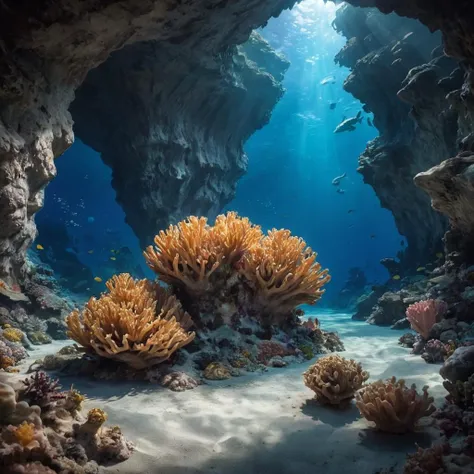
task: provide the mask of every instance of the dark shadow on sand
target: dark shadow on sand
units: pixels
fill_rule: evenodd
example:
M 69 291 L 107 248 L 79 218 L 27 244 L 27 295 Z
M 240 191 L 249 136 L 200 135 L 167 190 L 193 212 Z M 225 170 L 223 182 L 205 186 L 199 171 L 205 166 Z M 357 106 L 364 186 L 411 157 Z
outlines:
M 344 408 L 339 408 L 328 406 L 324 406 L 319 404 L 316 399 L 309 399 L 300 407 L 303 414 L 310 417 L 314 420 L 327 424 L 335 428 L 339 428 L 344 426 L 350 424 L 360 418 L 360 413 L 352 402 Z

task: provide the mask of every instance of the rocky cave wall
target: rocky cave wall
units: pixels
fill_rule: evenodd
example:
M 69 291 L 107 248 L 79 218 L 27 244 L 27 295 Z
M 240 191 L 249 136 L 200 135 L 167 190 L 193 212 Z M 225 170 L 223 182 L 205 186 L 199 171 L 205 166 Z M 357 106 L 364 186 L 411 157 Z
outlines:
M 0 278 L 10 285 L 15 284 L 25 273 L 25 252 L 37 234 L 33 216 L 42 207 L 44 186 L 56 175 L 54 161 L 73 141 L 72 121 L 69 109 L 75 91 L 90 70 L 104 62 L 112 52 L 133 44 L 155 40 L 169 45 L 168 54 L 185 55 L 190 53 L 196 67 L 197 57 L 206 77 L 194 76 L 196 81 L 208 82 L 207 75 L 222 69 L 226 80 L 231 80 L 232 69 L 238 69 L 238 65 L 230 67 L 231 58 L 227 50 L 245 42 L 253 29 L 263 25 L 269 18 L 292 6 L 296 0 L 274 0 L 270 1 L 236 0 L 229 2 L 225 0 L 89 0 L 85 1 L 67 0 L 36 2 L 5 0 L 0 3 L 0 25 L 1 37 L 0 62 Z M 223 170 L 233 179 L 240 173 L 243 163 L 242 159 Z M 212 92 L 204 86 L 201 90 L 209 93 L 208 101 L 226 101 L 218 91 Z M 202 131 L 197 139 L 208 143 L 208 153 L 214 138 Z M 204 187 L 204 194 L 214 187 L 224 186 L 221 179 Z M 149 125 L 143 117 L 137 117 L 138 125 L 145 128 Z M 212 191 L 223 199 L 231 190 Z M 134 69 L 147 68 L 146 64 L 137 62 Z M 235 148 L 236 136 L 232 136 L 229 146 Z M 243 137 L 249 129 L 240 124 Z M 141 137 L 147 136 L 151 129 L 142 131 Z M 138 139 L 129 147 L 141 146 Z M 211 113 L 217 110 L 215 105 L 207 109 Z M 137 74 L 137 79 L 146 79 L 146 75 Z M 181 163 L 174 168 L 179 175 Z M 152 173 L 154 164 L 145 169 Z M 220 142 L 218 153 L 224 153 Z M 159 52 L 147 50 L 153 56 Z M 188 195 L 198 194 L 193 189 Z M 221 112 L 220 119 L 227 116 Z
M 143 42 L 126 47 L 112 54 L 106 62 L 90 72 L 77 92 L 71 108 L 76 136 L 100 153 L 105 163 L 113 169 L 112 184 L 117 193 L 117 200 L 125 211 L 126 219 L 140 240 L 143 247 L 150 244 L 158 231 L 192 214 L 214 217 L 234 195 L 237 180 L 246 171 L 247 159 L 242 145 L 250 135 L 268 121 L 271 111 L 283 92 L 280 83 L 289 64 L 286 60 L 277 55 L 258 34 L 253 33 L 248 42 L 215 56 L 196 54 L 195 49 L 170 42 L 157 41 Z
M 431 209 L 429 196 L 414 184 L 412 177 L 457 153 L 458 113 L 446 99 L 446 95 L 462 86 L 464 74 L 456 60 L 446 57 L 441 47 L 441 34 L 432 33 L 419 22 L 393 14 L 384 15 L 375 9 L 360 8 L 346 5 L 338 10 L 334 26 L 349 40 L 335 59 L 338 63 L 351 69 L 343 87 L 362 102 L 366 111 L 374 112 L 374 124 L 379 131 L 379 137 L 370 142 L 360 158 L 358 171 L 363 175 L 364 181 L 373 187 L 382 205 L 393 213 L 399 232 L 407 238 L 408 246 L 405 252 L 399 255 L 403 266 L 413 269 L 431 259 L 442 246 L 442 239 L 447 227 L 447 221 L 444 216 Z

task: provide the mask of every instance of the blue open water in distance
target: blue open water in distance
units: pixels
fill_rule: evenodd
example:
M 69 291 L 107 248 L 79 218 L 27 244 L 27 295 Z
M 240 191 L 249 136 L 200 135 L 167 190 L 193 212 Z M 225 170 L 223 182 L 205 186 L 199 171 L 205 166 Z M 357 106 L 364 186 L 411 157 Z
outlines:
M 357 174 L 358 158 L 368 142 L 377 135 L 377 130 L 367 124 L 367 114 L 363 113 L 363 121 L 354 132 L 334 134 L 334 130 L 344 117 L 353 117 L 363 107 L 341 87 L 349 71 L 336 65 L 333 58 L 346 41 L 331 28 L 336 7 L 321 0 L 307 0 L 269 23 L 260 33 L 292 63 L 283 82 L 286 92 L 274 110 L 269 124 L 252 136 L 244 146 L 249 158 L 248 172 L 239 182 L 235 199 L 226 206 L 226 210 L 234 210 L 265 228 L 287 228 L 304 239 L 319 255 L 318 260 L 330 270 L 333 279 L 327 290 L 329 300 L 342 288 L 351 267 L 361 267 L 371 283 L 382 282 L 389 276 L 379 262 L 381 258 L 395 256 L 403 239 L 397 232 L 391 213 L 382 208 L 371 187 L 363 183 L 361 175 Z M 98 154 L 78 141 L 57 162 L 58 176 L 46 189 L 44 209 L 36 215 L 40 233 L 37 242 L 47 249 L 53 243 L 42 240 L 41 229 L 53 222 L 64 225 L 74 244 L 73 251 L 79 260 L 104 280 L 114 273 L 114 263 L 110 261 L 111 250 L 125 246 L 130 249 L 137 264 L 147 272 L 136 237 L 125 222 L 125 215 L 115 200 L 115 193 L 111 186 L 111 170 L 103 164 Z M 340 182 L 345 194 L 338 194 L 331 180 L 344 172 L 348 176 Z M 328 105 L 333 102 L 338 102 L 334 111 Z M 321 84 L 327 77 L 329 84 Z

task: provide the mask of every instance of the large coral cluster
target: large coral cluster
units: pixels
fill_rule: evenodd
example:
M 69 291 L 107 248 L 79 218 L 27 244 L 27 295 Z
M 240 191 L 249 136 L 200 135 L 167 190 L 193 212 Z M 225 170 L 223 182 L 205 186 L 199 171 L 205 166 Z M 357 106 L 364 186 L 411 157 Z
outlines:
M 203 302 L 215 301 L 214 311 L 219 309 L 217 305 L 225 303 L 233 305 L 233 316 L 238 312 L 238 308 L 244 306 L 246 311 L 252 311 L 269 324 L 278 324 L 300 304 L 313 304 L 319 300 L 323 293 L 322 287 L 330 280 L 327 270 L 322 270 L 321 265 L 316 262 L 316 255 L 302 239 L 292 236 L 288 230 L 271 230 L 265 236 L 259 227 L 251 224 L 248 219 L 239 217 L 236 213 L 230 212 L 225 215 L 218 216 L 214 226 L 209 226 L 205 218 L 192 217 L 159 233 L 155 239 L 155 247 L 149 246 L 145 253 L 145 259 L 160 280 L 170 284 L 181 294 L 203 307 Z
M 124 438 L 118 427 L 108 428 L 102 426 L 107 416 L 101 409 L 91 409 L 85 419 L 81 414 L 79 409 L 84 396 L 72 389 L 66 392 L 59 392 L 57 382 L 47 379 L 42 375 L 26 381 L 29 388 L 36 386 L 34 399 L 40 406 L 34 404 L 27 390 L 21 390 L 17 393 L 12 386 L 0 382 L 0 453 L 2 473 L 13 474 L 21 472 L 93 474 L 98 472 L 100 463 L 112 463 L 126 460 L 131 454 L 131 446 Z
M 193 341 L 195 334 L 186 330 L 192 324 L 189 315 L 183 311 L 179 302 L 159 286 L 145 280 L 136 281 L 128 273 L 115 276 L 107 282 L 108 293 L 102 295 L 99 299 L 91 298 L 82 313 L 74 311 L 68 316 L 69 336 L 88 350 L 94 352 L 103 357 L 122 361 L 134 368 L 141 369 L 155 365 L 169 359 L 178 349 Z
M 144 254 L 147 263 L 167 289 L 145 279 L 137 281 L 127 274 L 117 275 L 106 283 L 107 291 L 98 298 L 91 298 L 82 312 L 75 310 L 67 317 L 68 335 L 90 353 L 106 359 L 123 362 L 133 369 L 147 369 L 170 359 L 177 366 L 186 365 L 189 357 L 202 372 L 212 361 L 233 368 L 232 374 L 237 374 L 238 369 L 254 370 L 259 365 L 285 366 L 292 358 L 302 361 L 318 353 L 344 349 L 336 333 L 324 333 L 315 322 L 301 323 L 302 311 L 296 308 L 302 304 L 313 304 L 319 300 L 330 277 L 316 261 L 316 255 L 303 240 L 293 236 L 287 230 L 273 230 L 264 235 L 260 228 L 233 212 L 216 217 L 214 225 L 209 225 L 206 218 L 192 216 L 155 236 L 155 246 L 150 246 Z M 207 354 L 213 354 L 204 365 L 199 360 Z M 235 357 L 247 351 L 252 357 Z M 176 351 L 187 346 L 188 351 Z M 189 332 L 192 325 L 196 332 Z

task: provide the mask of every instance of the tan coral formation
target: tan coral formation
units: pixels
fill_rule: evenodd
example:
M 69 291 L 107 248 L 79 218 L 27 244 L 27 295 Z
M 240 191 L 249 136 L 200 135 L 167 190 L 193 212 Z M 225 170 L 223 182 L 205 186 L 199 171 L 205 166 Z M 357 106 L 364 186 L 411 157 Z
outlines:
M 145 280 L 134 280 L 128 273 L 115 276 L 106 283 L 110 293 L 102 295 L 99 299 L 91 298 L 81 314 L 76 309 L 67 317 L 68 335 L 86 349 L 103 357 L 123 362 L 136 369 L 143 369 L 165 361 L 180 348 L 191 342 L 195 338 L 195 333 L 185 331 L 191 322 L 189 315 L 184 312 L 176 299 L 166 299 L 156 293 L 160 291 L 157 286 Z M 157 308 L 157 298 L 163 306 Z
M 332 355 L 321 358 L 306 371 L 303 375 L 305 385 L 316 393 L 316 397 L 318 402 L 324 405 L 342 406 L 350 402 L 354 397 L 356 391 L 360 389 L 369 376 L 368 372 L 363 370 L 361 364 L 351 360 L 346 359 L 338 355 Z
M 277 313 L 288 311 L 302 304 L 313 305 L 319 300 L 324 292 L 321 288 L 331 280 L 327 270 L 322 270 L 320 264 L 316 262 L 317 254 L 308 247 L 303 239 L 291 235 L 290 231 L 283 229 L 279 230 L 273 229 L 260 242 L 258 246 L 253 246 L 244 257 L 243 272 L 247 279 L 255 285 L 260 304 L 267 309 Z
M 405 381 L 401 379 L 397 381 L 394 376 L 386 381 L 379 380 L 361 389 L 356 395 L 356 404 L 360 412 L 367 420 L 375 423 L 377 429 L 381 431 L 400 434 L 414 431 L 419 420 L 423 417 L 428 416 L 434 412 L 433 398 L 428 395 L 428 387 L 423 387 L 422 391 L 422 395 L 418 394 L 415 384 L 409 388 L 405 386 Z

